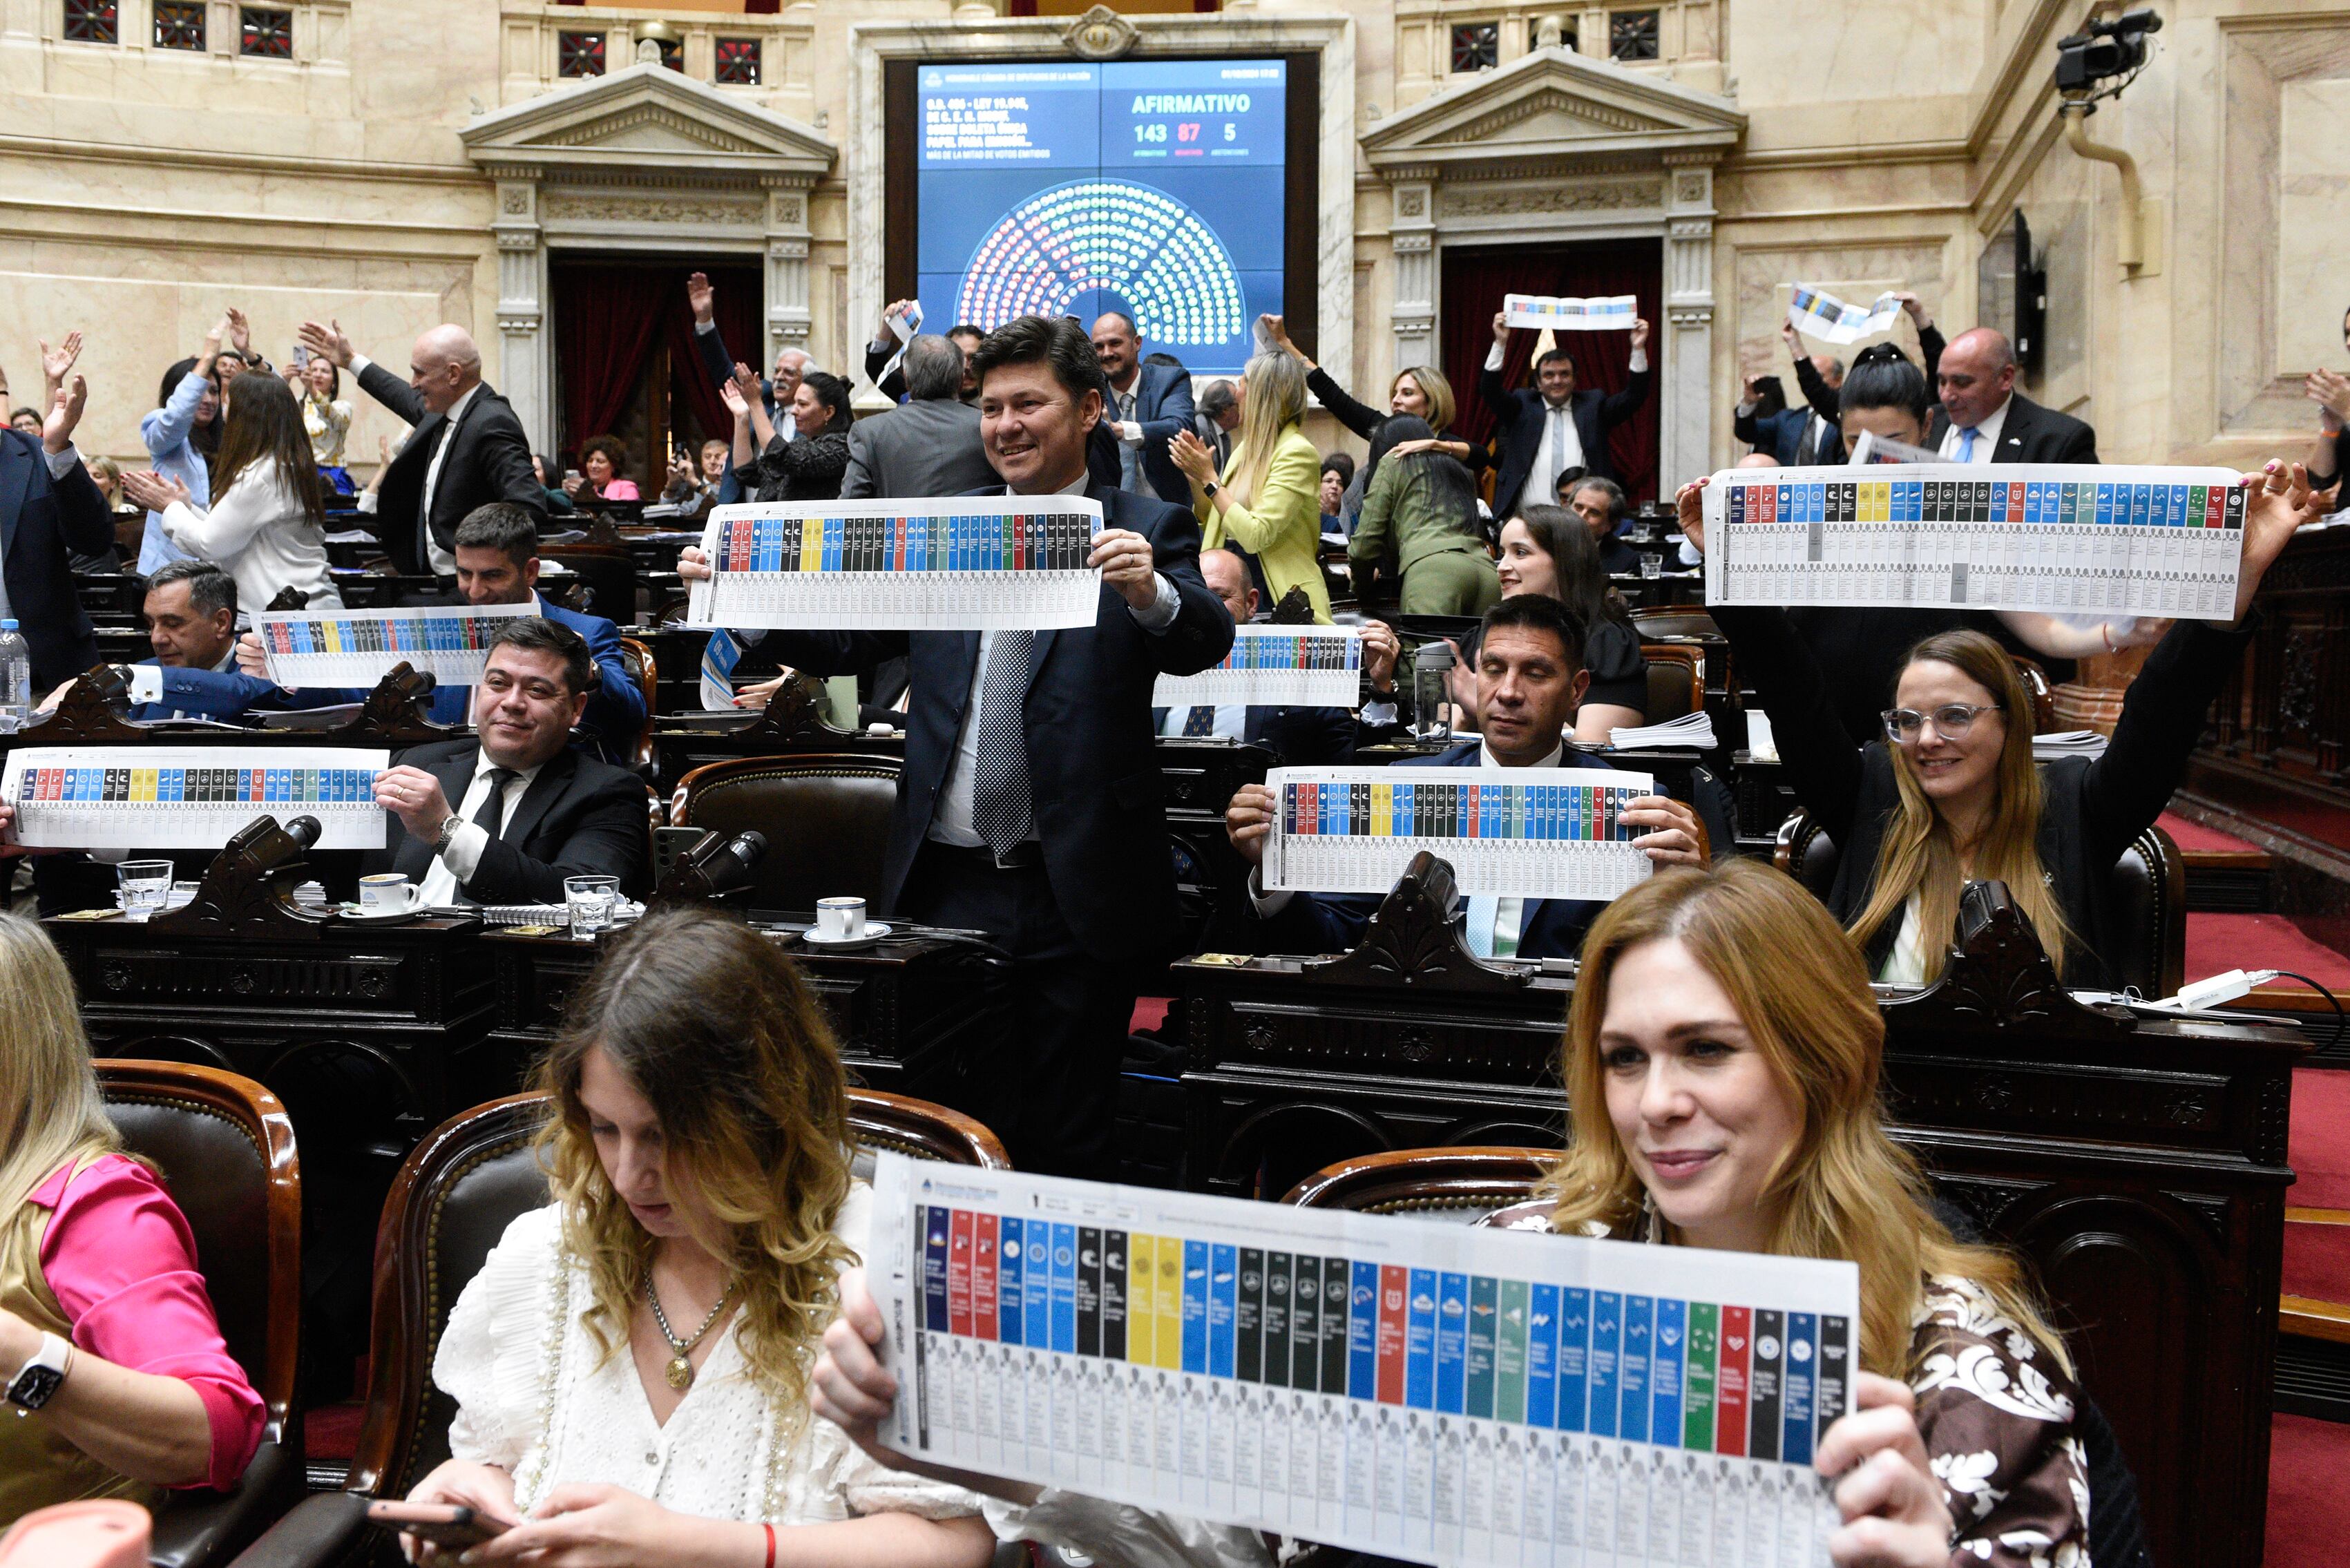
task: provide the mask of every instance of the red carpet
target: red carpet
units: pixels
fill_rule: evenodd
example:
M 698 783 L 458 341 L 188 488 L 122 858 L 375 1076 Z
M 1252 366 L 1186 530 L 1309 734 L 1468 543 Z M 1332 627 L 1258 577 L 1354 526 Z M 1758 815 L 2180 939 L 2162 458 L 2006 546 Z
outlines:
M 2269 1504 L 2266 1526 L 2265 1568 L 2333 1568 L 2343 1561 L 2343 1536 L 2350 1513 L 2345 1503 L 2343 1478 L 2350 1473 L 2350 1426 L 2289 1415 L 2273 1417 Z
M 2350 1074 L 2334 1070 L 2304 1068 L 2294 1071 L 2288 1158 L 2299 1179 L 2287 1192 L 2287 1203 L 2298 1207 L 2350 1209 Z
M 2313 1223 L 2288 1220 L 2285 1227 L 2282 1293 L 2339 1303 L 2350 1303 L 2350 1225 Z
M 1130 1021 L 1129 1033 L 1137 1034 L 1157 1034 L 1160 1029 L 1171 1006 L 1171 998 L 1140 997 L 1137 1001 Z
M 2186 973 L 2189 981 L 2234 969 L 2289 969 L 2298 971 L 2340 995 L 2350 995 L 2350 957 L 2314 940 L 2283 915 L 2191 912 L 2187 916 Z M 2296 982 L 2279 981 L 2278 986 L 2290 986 Z
M 2158 819 L 2158 826 L 2186 852 L 2261 853 L 2258 846 L 2166 811 Z

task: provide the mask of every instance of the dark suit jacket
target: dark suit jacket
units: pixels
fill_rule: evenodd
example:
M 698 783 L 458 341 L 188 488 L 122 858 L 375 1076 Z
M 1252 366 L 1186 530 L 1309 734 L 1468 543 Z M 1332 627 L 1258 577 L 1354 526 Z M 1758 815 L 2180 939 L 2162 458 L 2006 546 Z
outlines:
M 2158 645 L 2128 691 L 2107 752 L 2096 760 L 2064 757 L 2041 768 L 2043 797 L 2035 848 L 2073 933 L 2064 976 L 2070 986 L 2110 986 L 2117 981 L 2100 956 L 2120 951 L 2121 916 L 2113 898 L 2111 868 L 2131 842 L 2163 812 L 2201 732 L 2208 709 L 2252 634 L 2248 623 L 2231 633 L 2198 621 L 2182 621 Z M 1887 825 L 1900 810 L 1894 764 L 1882 740 L 1856 747 L 1845 732 L 1821 668 L 1784 612 L 1773 607 L 1717 606 L 1712 608 L 1742 676 L 1752 680 L 1769 715 L 1789 786 L 1840 853 L 1827 903 L 1839 920 L 1849 923 L 1868 902 Z M 1899 920 L 1881 926 L 1866 947 L 1872 974 L 1879 971 L 1898 940 Z M 1946 944 L 1954 933 L 1927 934 Z
M 924 498 L 959 495 L 1000 482 L 982 448 L 979 410 L 953 399 L 925 399 L 860 419 L 848 431 L 849 457 L 839 488 L 840 498 Z
M 41 439 L 10 429 L 0 431 L 0 572 L 4 572 L 9 609 L 28 646 L 35 702 L 63 680 L 87 670 L 99 661 L 92 623 L 79 603 L 72 578 L 71 556 L 90 555 L 113 547 L 113 521 L 103 496 L 78 460 L 62 478 L 52 480 Z
M 562 903 L 566 877 L 599 873 L 619 876 L 624 891 L 635 894 L 649 887 L 649 834 L 645 786 L 630 774 L 566 748 L 546 764 L 515 805 L 500 837 L 487 845 L 473 878 L 460 888 L 466 897 L 481 904 Z M 479 756 L 478 741 L 437 742 L 392 754 L 391 763 L 421 768 L 439 780 L 453 811 L 461 809 Z M 432 864 L 431 843 L 410 837 L 398 816 L 390 815 L 387 846 L 363 856 L 362 874 L 400 871 L 420 885 Z
M 1196 415 L 1188 373 L 1169 366 L 1140 364 L 1134 388 L 1136 421 L 1141 426 L 1144 439 L 1138 452 L 1145 482 L 1164 500 L 1188 507 L 1191 504 L 1190 483 L 1173 462 L 1168 445 L 1177 431 L 1191 430 Z M 1106 390 L 1105 421 L 1119 418 L 1115 389 Z
M 868 342 L 864 363 L 868 379 L 873 382 L 878 391 L 894 402 L 902 403 L 908 400 L 908 389 L 901 367 L 889 367 L 889 360 L 898 354 L 900 346 L 893 337 L 888 344 L 878 346 Z
M 2035 403 L 2018 391 L 2011 399 L 1997 446 L 1990 460 L 1993 463 L 2072 463 L 2093 464 L 2099 462 L 2094 429 L 2084 421 Z M 1934 410 L 1927 441 L 1928 448 L 1938 448 L 1951 427 L 1948 414 L 1939 405 Z
M 1359 942 L 1368 920 L 1383 901 L 1383 896 L 1297 894 L 1276 914 L 1263 922 L 1272 943 L 1283 950 L 1337 952 L 1350 950 Z M 1522 908 L 1518 958 L 1569 958 L 1576 955 L 1588 927 L 1606 906 L 1601 900 L 1526 899 Z M 1482 742 L 1471 741 L 1431 757 L 1413 757 L 1393 764 L 1398 767 L 1476 768 L 1480 763 Z M 1609 769 L 1613 765 L 1603 758 L 1569 745 L 1563 753 L 1558 767 Z
M 1503 439 L 1503 455 L 1492 504 L 1498 516 L 1507 517 L 1514 507 L 1542 444 L 1545 404 L 1538 389 L 1505 389 L 1500 370 L 1482 369 L 1478 384 L 1480 397 L 1494 413 Z M 1612 395 L 1587 389 L 1573 393 L 1569 405 L 1584 453 L 1584 463 L 1589 474 L 1625 482 L 1614 467 L 1607 439 L 1614 427 L 1636 412 L 1648 397 L 1653 370 L 1632 372 L 1626 387 Z
M 443 550 L 450 550 L 457 524 L 477 506 L 504 500 L 525 506 L 543 522 L 546 513 L 546 491 L 535 476 L 528 439 L 509 404 L 484 382 L 465 408 L 434 490 L 432 517 L 421 521 Z M 382 477 L 375 522 L 380 537 L 402 572 L 428 576 L 432 569 L 420 517 L 426 477 L 446 421 L 442 416 L 429 412 L 413 387 L 371 361 L 359 377 L 360 386 L 378 401 L 415 428 Z
M 1243 742 L 1273 751 L 1285 766 L 1341 766 L 1352 761 L 1359 725 L 1354 711 L 1334 707 L 1250 705 L 1245 712 Z M 1162 707 L 1152 710 L 1153 732 L 1163 733 L 1169 710 Z
M 1233 641 L 1231 617 L 1198 575 L 1198 527 L 1189 510 L 1105 487 L 1089 492 L 1105 510 L 1105 526 L 1132 530 L 1152 541 L 1157 570 L 1174 586 L 1181 599 L 1175 621 L 1160 634 L 1145 631 L 1117 592 L 1105 587 L 1093 627 L 1034 633 L 1024 718 L 1035 824 L 1045 869 L 1064 919 L 1089 953 L 1107 961 L 1129 962 L 1172 951 L 1180 939 L 1150 712 L 1156 675 L 1196 673 L 1220 661 Z M 913 697 L 907 718 L 906 760 L 885 858 L 882 904 L 893 909 L 931 826 L 972 691 L 980 632 L 771 632 L 766 644 L 782 661 L 809 673 L 827 676 L 863 672 L 893 657 L 907 658 Z
M 1733 436 L 1776 459 L 1782 466 L 1800 466 L 1816 463 L 1840 464 L 1847 461 L 1836 421 L 1827 420 L 1807 450 L 1805 439 L 1812 430 L 1814 410 L 1799 406 L 1768 415 L 1747 414 L 1734 421 Z

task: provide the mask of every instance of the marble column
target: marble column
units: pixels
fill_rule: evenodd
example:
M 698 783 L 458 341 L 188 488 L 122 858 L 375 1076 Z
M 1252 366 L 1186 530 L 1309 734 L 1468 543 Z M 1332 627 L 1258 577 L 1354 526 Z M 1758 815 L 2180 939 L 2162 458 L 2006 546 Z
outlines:
M 809 260 L 812 235 L 808 222 L 809 192 L 816 177 L 809 173 L 764 175 L 761 182 L 767 192 L 765 227 L 767 343 L 765 366 L 772 366 L 776 354 L 787 348 L 808 351 L 812 330 Z
M 499 285 L 496 316 L 501 352 L 494 382 L 537 449 L 552 452 L 556 444 L 551 334 L 546 332 L 546 259 L 544 233 L 538 223 L 539 170 L 510 167 L 494 171 L 497 180 L 497 214 L 492 225 L 498 254 Z
M 1710 149 L 1700 152 L 1667 154 L 1665 254 L 1663 258 L 1665 318 L 1655 347 L 1660 391 L 1659 498 L 1669 497 L 1682 483 L 1711 470 L 1712 343 L 1714 313 L 1712 166 L 1719 153 Z
M 1390 190 L 1392 256 L 1390 318 L 1393 349 L 1390 374 L 1408 366 L 1434 363 L 1439 353 L 1436 334 L 1438 276 L 1436 261 L 1434 181 L 1438 171 L 1429 167 L 1408 166 L 1384 171 Z

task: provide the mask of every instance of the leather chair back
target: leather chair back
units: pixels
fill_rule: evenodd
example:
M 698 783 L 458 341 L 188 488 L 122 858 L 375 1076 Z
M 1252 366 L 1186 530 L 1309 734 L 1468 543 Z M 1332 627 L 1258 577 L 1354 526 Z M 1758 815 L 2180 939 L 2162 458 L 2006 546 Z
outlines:
M 1719 641 L 1721 636 L 1710 613 L 1703 605 L 1669 605 L 1638 609 L 1632 615 L 1636 628 L 1644 639 L 1659 639 L 1670 638 L 1690 638 Z
M 345 1487 L 381 1498 L 402 1498 L 422 1476 L 448 1458 L 447 1436 L 455 1404 L 430 1380 L 441 1334 L 462 1292 L 515 1217 L 551 1201 L 546 1179 L 532 1144 L 549 1110 L 546 1096 L 524 1093 L 475 1106 L 437 1127 L 412 1150 L 389 1194 L 379 1232 L 367 1410 Z M 922 1158 L 988 1168 L 1010 1168 L 1002 1146 L 990 1131 L 971 1118 L 926 1102 L 851 1087 L 848 1120 L 859 1144 L 855 1169 L 868 1176 L 872 1151 L 884 1148 Z
M 588 590 L 588 603 L 573 607 L 608 618 L 623 627 L 637 623 L 637 574 L 634 557 L 624 545 L 571 545 L 543 549 L 542 556 L 560 564 Z
M 1690 645 L 1642 643 L 1641 651 L 1648 666 L 1646 723 L 1654 724 L 1686 716 L 1703 708 L 1703 649 Z
M 2158 826 L 2148 827 L 2126 849 L 2110 872 L 2112 895 L 2121 914 L 2121 950 L 2106 956 L 2116 985 L 2135 987 L 2148 999 L 2175 995 L 2184 983 L 2186 898 L 2184 857 L 2170 836 Z M 1805 814 L 1799 811 L 1781 824 L 1773 861 L 1825 901 L 1836 873 L 1839 851 Z
M 636 739 L 633 753 L 633 764 L 639 769 L 650 767 L 653 755 L 654 716 L 657 711 L 656 691 L 658 678 L 658 662 L 650 646 L 636 638 L 624 637 L 620 639 L 623 663 L 639 688 L 647 717 L 640 733 Z
M 752 828 L 766 836 L 769 849 L 757 867 L 751 902 L 756 910 L 795 912 L 813 917 L 819 898 L 863 897 L 873 913 L 881 913 L 882 874 L 889 817 L 895 805 L 902 763 L 894 757 L 842 753 L 811 753 L 803 755 L 740 759 L 705 765 L 683 775 L 674 823 L 733 835 Z
M 148 1558 L 160 1568 L 199 1568 L 226 1560 L 301 1496 L 303 1475 L 298 1424 L 290 1419 L 296 1397 L 302 1304 L 300 1176 L 293 1127 L 282 1103 L 257 1082 L 219 1068 L 161 1061 L 99 1059 L 95 1064 L 108 1111 L 129 1151 L 152 1162 L 191 1228 L 201 1270 L 226 1346 L 265 1403 L 265 1423 L 260 1445 L 237 1488 L 225 1493 L 199 1490 L 172 1493 L 156 1511 Z
M 2010 653 L 2011 660 L 2032 702 L 2034 733 L 2051 732 L 2058 728 L 2052 687 L 2044 670 L 2035 659 L 2022 654 Z
M 1557 1156 L 1556 1150 L 1523 1147 L 1462 1147 L 1388 1152 L 1354 1158 L 1325 1168 L 1298 1183 L 1282 1200 L 1288 1204 L 1365 1213 L 1406 1214 L 1481 1222 L 1491 1213 L 1526 1199 Z

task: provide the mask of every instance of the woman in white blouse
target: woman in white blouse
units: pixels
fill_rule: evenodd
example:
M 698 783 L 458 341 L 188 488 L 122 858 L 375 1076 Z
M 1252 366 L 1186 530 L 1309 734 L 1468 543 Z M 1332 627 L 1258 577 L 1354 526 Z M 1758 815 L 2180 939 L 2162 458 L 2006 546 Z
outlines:
M 473 1552 L 472 1562 L 526 1561 L 544 1567 L 620 1562 L 693 1568 L 790 1563 L 837 1568 L 983 1568 L 994 1546 L 975 1496 L 886 1468 L 807 1409 L 806 1370 L 837 1307 L 837 1273 L 860 1260 L 871 1194 L 851 1177 L 845 1083 L 837 1048 L 812 994 L 774 945 L 739 923 L 689 909 L 650 915 L 612 946 L 583 988 L 538 1079 L 556 1106 L 539 1145 L 557 1201 L 516 1219 L 458 1300 L 436 1355 L 433 1379 L 456 1403 L 449 1459 L 411 1494 L 521 1523 Z
M 166 535 L 178 547 L 222 566 L 236 580 L 240 605 L 246 615 L 265 608 L 288 587 L 299 591 L 307 607 L 340 607 L 339 594 L 331 582 L 323 539 L 323 503 L 318 472 L 295 393 L 274 375 L 235 378 L 222 389 L 222 433 L 209 506 L 195 504 L 185 484 L 148 471 L 124 472 L 122 487 L 134 503 L 158 513 Z

